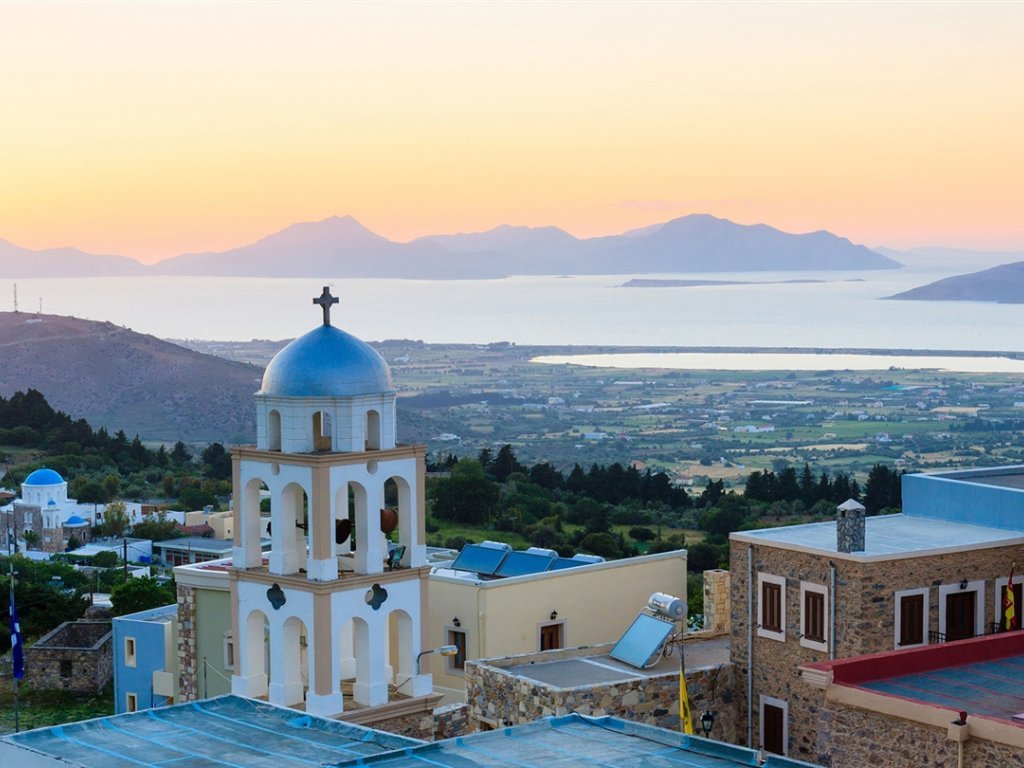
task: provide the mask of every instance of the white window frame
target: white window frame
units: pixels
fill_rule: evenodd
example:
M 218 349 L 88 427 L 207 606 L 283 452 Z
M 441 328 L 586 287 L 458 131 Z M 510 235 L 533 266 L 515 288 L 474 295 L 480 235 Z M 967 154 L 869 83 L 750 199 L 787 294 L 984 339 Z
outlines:
M 138 695 L 134 692 L 126 692 L 125 697 L 125 712 L 128 713 L 138 711 Z
M 131 668 L 137 668 L 137 639 L 133 636 L 126 636 L 124 639 L 125 666 Z
M 761 694 L 759 698 L 759 742 L 762 749 L 764 748 L 764 711 L 765 705 L 769 705 L 774 706 L 783 710 L 783 732 L 782 736 L 783 748 L 783 756 L 788 756 L 788 741 L 789 737 L 788 722 L 789 711 L 787 702 L 783 700 Z
M 894 595 L 894 623 L 893 646 L 895 650 L 925 646 L 929 641 L 928 631 L 930 615 L 929 587 L 896 591 Z M 922 635 L 922 643 L 916 644 L 900 645 L 900 632 L 902 621 L 901 603 L 903 598 L 916 595 L 923 595 Z
M 938 619 L 939 626 L 938 631 L 943 635 L 947 635 L 946 618 L 946 596 L 953 593 L 975 591 L 977 595 L 975 605 L 975 636 L 983 635 L 985 631 L 985 580 L 968 581 L 966 589 L 961 590 L 960 582 L 939 586 Z
M 560 626 L 561 628 L 559 632 L 561 644 L 558 649 L 551 650 L 563 650 L 568 646 L 566 638 L 566 624 L 565 620 L 557 620 L 539 623 L 537 626 L 537 649 L 540 653 L 542 634 L 543 629 L 552 626 Z
M 800 646 L 823 652 L 828 652 L 829 632 L 829 589 L 824 585 L 801 581 L 800 586 Z M 806 624 L 805 597 L 806 593 L 815 593 L 823 595 L 823 615 L 822 619 L 823 637 L 822 641 L 816 641 L 806 638 Z
M 757 578 L 757 636 L 782 642 L 786 641 L 786 606 L 787 598 L 785 577 L 759 572 Z M 767 582 L 777 584 L 781 587 L 780 602 L 780 625 L 781 631 L 777 632 L 763 628 L 763 589 L 762 585 Z
M 234 644 L 232 631 L 225 631 L 223 641 L 223 666 L 225 670 L 233 670 L 235 667 L 236 649 Z

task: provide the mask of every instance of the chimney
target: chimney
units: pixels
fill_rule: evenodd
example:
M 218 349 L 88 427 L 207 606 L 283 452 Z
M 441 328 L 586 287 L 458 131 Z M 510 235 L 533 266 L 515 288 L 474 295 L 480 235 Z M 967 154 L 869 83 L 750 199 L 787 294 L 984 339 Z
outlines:
M 865 507 L 853 499 L 849 499 L 837 507 L 837 551 L 842 553 L 863 552 L 865 548 Z

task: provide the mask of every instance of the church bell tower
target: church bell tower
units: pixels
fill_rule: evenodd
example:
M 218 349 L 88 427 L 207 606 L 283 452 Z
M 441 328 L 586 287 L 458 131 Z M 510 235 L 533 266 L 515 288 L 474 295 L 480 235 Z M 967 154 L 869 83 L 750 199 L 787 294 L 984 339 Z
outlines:
M 425 447 L 396 444 L 395 393 L 387 363 L 371 346 L 330 324 L 330 310 L 337 300 L 325 286 L 322 295 L 312 301 L 322 309 L 323 324 L 288 344 L 271 360 L 256 395 L 257 444 L 233 450 L 234 544 L 231 582 L 233 635 L 237 654 L 231 692 L 286 706 L 302 705 L 310 714 L 333 715 L 349 706 L 368 707 L 386 704 L 394 693 L 422 697 L 433 690 L 430 674 L 416 674 L 415 658 L 424 649 L 427 577 L 424 517 Z M 269 531 L 271 551 L 265 556 L 260 541 Z

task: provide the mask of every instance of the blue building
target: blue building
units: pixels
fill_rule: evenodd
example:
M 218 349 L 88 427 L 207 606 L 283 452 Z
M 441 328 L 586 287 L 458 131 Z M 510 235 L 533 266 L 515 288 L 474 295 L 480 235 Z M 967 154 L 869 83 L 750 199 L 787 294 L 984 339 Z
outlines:
M 171 605 L 114 618 L 113 625 L 114 681 L 115 712 L 119 714 L 168 705 L 174 703 L 177 687 L 175 663 L 177 640 L 177 605 Z

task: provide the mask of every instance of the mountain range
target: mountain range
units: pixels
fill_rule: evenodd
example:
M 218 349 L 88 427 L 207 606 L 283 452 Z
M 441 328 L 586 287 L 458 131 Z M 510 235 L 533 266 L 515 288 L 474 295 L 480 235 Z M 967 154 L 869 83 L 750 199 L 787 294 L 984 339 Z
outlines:
M 618 235 L 581 239 L 555 227 L 500 226 L 487 232 L 431 235 L 400 244 L 374 233 L 349 216 L 295 224 L 253 243 L 221 252 L 184 254 L 147 266 L 126 257 L 90 255 L 72 248 L 31 251 L 0 240 L 0 277 L 151 275 L 264 277 L 290 276 L 431 279 L 487 279 L 512 275 L 627 274 L 801 270 L 856 270 L 900 268 L 900 262 L 825 231 L 791 235 L 764 224 L 742 225 L 706 214 L 695 214 Z

